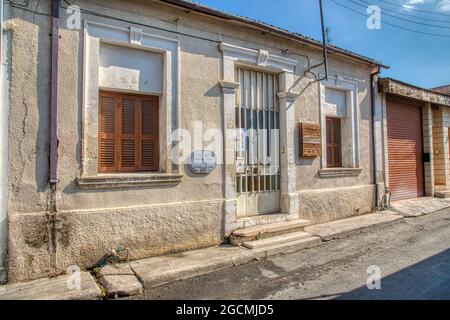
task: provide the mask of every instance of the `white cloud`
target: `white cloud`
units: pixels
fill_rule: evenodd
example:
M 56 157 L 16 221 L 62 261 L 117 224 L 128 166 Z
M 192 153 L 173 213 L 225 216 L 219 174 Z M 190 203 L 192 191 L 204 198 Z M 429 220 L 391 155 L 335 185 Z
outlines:
M 402 5 L 403 9 L 408 10 L 412 10 L 421 6 L 421 5 L 430 6 L 430 10 L 434 10 L 446 12 L 450 12 L 450 0 L 401 0 Z
M 438 3 L 438 8 L 441 12 L 442 11 L 450 12 L 450 0 L 440 0 Z
M 408 0 L 403 4 L 403 8 L 408 9 L 413 9 L 415 8 L 417 4 L 422 4 L 426 1 L 424 0 Z

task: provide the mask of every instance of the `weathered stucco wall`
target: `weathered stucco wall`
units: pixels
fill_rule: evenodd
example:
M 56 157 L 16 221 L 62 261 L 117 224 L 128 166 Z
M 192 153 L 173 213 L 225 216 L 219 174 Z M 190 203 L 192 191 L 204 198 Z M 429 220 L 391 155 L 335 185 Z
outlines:
M 0 24 L 3 28 L 0 32 L 0 95 L 1 99 L 0 104 L 0 154 L 2 155 L 0 158 L 0 283 L 6 282 L 6 264 L 7 236 L 8 232 L 7 228 L 8 186 L 8 145 L 9 141 L 8 137 L 9 119 L 9 91 L 10 55 L 10 42 L 9 31 L 5 28 L 3 26 L 4 17 L 8 17 L 9 13 L 8 7 L 4 11 L 4 1 L 0 1 Z
M 83 30 L 68 30 L 63 19 L 68 18 L 63 12 L 59 59 L 59 180 L 56 191 L 58 218 L 54 227 L 47 215 L 49 192 L 47 181 L 48 167 L 50 84 L 50 18 L 14 8 L 12 24 L 12 61 L 10 146 L 9 219 L 9 281 L 17 281 L 40 277 L 63 271 L 72 263 L 84 268 L 90 266 L 118 244 L 129 247 L 132 259 L 218 244 L 223 240 L 223 169 L 221 165 L 209 175 L 193 175 L 186 166 L 181 169 L 185 176 L 178 186 L 89 190 L 81 190 L 77 184 L 77 178 L 81 173 L 82 162 L 83 58 Z M 296 119 L 318 122 L 319 91 L 317 82 L 305 88 L 311 80 L 302 76 L 307 61 L 302 55 L 308 54 L 312 64 L 320 62 L 320 50 L 309 51 L 304 47 L 291 41 L 206 17 L 146 1 L 123 2 L 114 1 L 82 1 L 75 3 L 84 9 L 177 32 L 173 33 L 142 26 L 145 32 L 179 40 L 180 45 L 179 110 L 179 126 L 193 132 L 195 121 L 202 121 L 203 131 L 212 128 L 222 128 L 221 95 L 218 84 L 221 79 L 221 54 L 218 43 L 223 41 L 250 48 L 263 48 L 281 56 L 283 49 L 290 49 L 289 58 L 298 60 L 295 92 L 301 93 L 295 104 Z M 369 67 L 330 55 L 330 73 L 355 78 L 358 84 L 360 154 L 362 173 L 355 177 L 323 179 L 318 176 L 320 159 L 300 159 L 296 150 L 296 172 L 298 196 L 301 204 L 299 215 L 317 221 L 324 221 L 370 211 L 373 205 L 373 191 L 370 185 L 370 126 Z M 128 28 L 131 23 L 83 14 L 81 18 L 111 25 Z M 50 13 L 50 2 L 41 0 L 37 8 L 39 12 Z M 38 1 L 30 1 L 30 6 L 34 9 Z M 329 201 L 335 196 L 336 202 Z

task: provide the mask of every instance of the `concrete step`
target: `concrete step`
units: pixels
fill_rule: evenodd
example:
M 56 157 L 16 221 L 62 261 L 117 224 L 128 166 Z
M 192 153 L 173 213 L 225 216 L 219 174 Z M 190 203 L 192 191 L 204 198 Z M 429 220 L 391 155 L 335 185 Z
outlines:
M 291 233 L 271 237 L 258 240 L 251 241 L 247 241 L 242 243 L 243 246 L 249 249 L 257 249 L 275 245 L 283 244 L 289 242 L 295 241 L 306 238 L 311 237 L 311 234 L 301 231 L 297 232 Z
M 268 237 L 281 235 L 304 230 L 304 227 L 310 225 L 310 220 L 297 219 L 297 220 L 273 223 L 255 226 L 234 231 L 230 237 L 231 244 L 238 245 L 244 242 L 266 238 Z
M 238 219 L 238 223 L 241 227 L 242 228 L 247 228 L 255 226 L 274 223 L 281 222 L 291 221 L 295 219 L 292 219 L 291 215 L 284 213 L 272 213 L 270 214 L 263 214 L 254 216 L 244 217 Z

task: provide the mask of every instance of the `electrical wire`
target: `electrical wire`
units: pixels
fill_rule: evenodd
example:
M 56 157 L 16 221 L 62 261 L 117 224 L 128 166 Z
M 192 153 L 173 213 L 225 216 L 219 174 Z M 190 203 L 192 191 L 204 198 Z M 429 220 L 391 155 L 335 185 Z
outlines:
M 10 2 L 10 6 L 13 8 L 21 10 L 38 15 L 42 16 L 51 17 L 53 15 L 42 12 L 38 12 L 37 10 L 32 10 L 25 7 L 21 5 L 17 4 L 13 3 L 15 2 Z
M 403 16 L 409 17 L 420 20 L 438 22 L 446 23 L 450 23 L 450 19 L 444 20 L 436 19 L 427 17 L 423 17 L 411 14 L 404 13 L 395 11 L 391 9 L 389 9 L 385 7 L 380 5 L 379 7 L 384 11 Z M 366 4 L 367 6 L 372 5 L 374 5 L 373 2 L 368 2 L 364 0 L 357 0 L 359 1 Z
M 384 21 L 383 23 L 390 26 L 406 31 L 430 36 L 446 38 L 450 38 L 450 35 L 434 33 L 420 31 L 418 30 L 412 29 L 395 24 L 390 22 Z M 362 13 L 335 0 L 330 0 L 333 2 L 337 5 L 357 14 L 358 14 L 367 18 L 368 16 L 364 13 Z
M 396 4 L 393 3 L 385 0 L 377 0 L 379 1 L 398 8 L 405 9 L 412 11 L 422 12 L 424 13 L 438 15 L 443 16 L 450 17 L 450 14 L 447 14 L 435 12 L 427 10 L 420 9 L 414 8 L 405 8 L 404 6 Z
M 207 38 L 181 32 L 158 27 L 124 19 L 108 15 L 102 14 L 88 10 L 80 8 L 80 12 L 94 16 L 105 18 L 112 19 L 127 23 L 138 25 L 145 27 L 152 28 L 158 30 L 181 35 L 215 43 L 221 43 L 222 41 L 215 40 Z M 307 62 L 307 70 L 311 70 L 311 64 L 309 56 L 289 50 L 289 53 L 299 56 L 304 57 Z M 72 5 L 66 0 L 62 0 L 69 6 Z M 316 75 L 311 71 L 308 72 L 316 77 Z M 61 8 L 66 10 L 69 8 L 61 6 Z M 256 48 L 251 48 L 254 50 L 259 50 Z
M 384 15 L 407 22 L 425 26 L 430 27 L 444 29 L 450 29 L 450 27 L 448 26 L 443 26 L 432 24 L 414 21 L 409 19 L 395 16 L 395 15 L 384 12 L 383 11 L 383 15 Z M 367 8 L 367 6 L 357 2 L 353 0 L 345 0 L 352 3 L 358 6 L 365 8 Z

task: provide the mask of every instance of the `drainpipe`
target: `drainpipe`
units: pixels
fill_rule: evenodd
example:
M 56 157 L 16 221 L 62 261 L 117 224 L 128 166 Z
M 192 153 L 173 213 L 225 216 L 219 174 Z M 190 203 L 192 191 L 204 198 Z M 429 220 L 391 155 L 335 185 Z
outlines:
M 57 172 L 58 162 L 58 145 L 57 126 L 58 104 L 58 59 L 59 37 L 60 0 L 52 0 L 52 36 L 51 59 L 51 102 L 50 125 L 51 136 L 50 137 L 50 168 L 49 181 L 53 188 L 58 181 L 58 176 Z
M 7 225 L 8 195 L 8 155 L 9 135 L 8 131 L 9 127 L 8 123 L 9 115 L 9 99 L 7 79 L 8 61 L 8 48 L 4 52 L 3 48 L 6 44 L 3 27 L 4 17 L 4 1 L 0 0 L 0 151 L 1 155 L 0 162 L 0 241 L 0 284 L 6 283 L 6 268 L 7 234 L 8 230 Z
M 378 66 L 375 72 L 371 73 L 370 78 L 370 83 L 371 97 L 372 129 L 372 159 L 373 173 L 375 188 L 375 205 L 378 210 L 380 208 L 379 199 L 378 200 L 379 194 L 377 176 L 377 160 L 376 156 L 377 156 L 376 133 L 376 126 L 375 103 L 375 98 L 376 90 L 375 86 L 376 82 L 375 81 L 375 77 L 380 74 L 380 67 Z
M 56 255 L 57 251 L 57 230 L 58 216 L 56 190 L 56 185 L 58 181 L 58 175 L 57 171 L 58 167 L 58 142 L 57 127 L 58 105 L 58 62 L 59 40 L 59 34 L 60 30 L 59 26 L 60 12 L 60 0 L 52 0 L 52 28 L 51 61 L 51 96 L 50 119 L 50 155 L 49 164 L 50 168 L 49 173 L 50 190 L 47 202 L 47 221 L 49 225 L 50 233 L 50 263 L 52 268 L 56 271 L 57 259 Z

